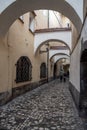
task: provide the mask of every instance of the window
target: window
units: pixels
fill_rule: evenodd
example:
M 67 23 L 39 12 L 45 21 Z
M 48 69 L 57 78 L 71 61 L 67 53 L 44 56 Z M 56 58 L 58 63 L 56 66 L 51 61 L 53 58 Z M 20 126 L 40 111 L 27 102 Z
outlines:
M 29 23 L 29 30 L 32 32 L 34 32 L 35 28 L 35 18 L 36 14 L 34 12 L 30 12 Z
M 18 18 L 22 21 L 21 22 L 25 23 L 24 22 L 24 16 L 23 15 Z
M 40 78 L 46 78 L 46 64 L 44 63 L 42 63 L 40 67 Z
M 16 69 L 16 83 L 21 82 L 30 81 L 32 78 L 32 66 L 30 60 L 27 58 L 29 57 L 23 56 L 22 57 L 21 56 L 17 62 Z

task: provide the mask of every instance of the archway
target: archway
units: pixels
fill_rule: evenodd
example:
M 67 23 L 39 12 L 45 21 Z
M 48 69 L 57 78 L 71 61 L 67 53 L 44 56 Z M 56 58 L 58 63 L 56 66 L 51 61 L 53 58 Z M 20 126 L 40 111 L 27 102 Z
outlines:
M 57 71 L 57 67 L 56 62 L 54 65 L 53 76 L 55 80 L 57 77 L 56 73 Z
M 58 59 L 56 63 L 63 59 L 66 60 L 68 60 L 68 63 L 62 65 L 63 67 L 63 73 L 68 80 L 69 78 L 69 74 L 70 62 L 69 57 L 67 58 L 63 57 L 65 58 L 60 58 L 59 61 Z
M 39 49 L 40 48 L 47 43 L 48 43 L 49 41 L 51 46 L 51 41 L 53 45 L 53 42 L 57 42 L 62 44 L 66 46 L 63 47 L 67 47 L 65 49 L 69 50 L 71 53 L 71 50 L 69 46 L 66 42 L 62 40 L 51 39 L 46 41 L 45 41 L 41 43 L 38 47 L 35 52 L 35 56 L 36 55 Z
M 57 53 L 51 56 L 53 57 L 50 57 L 50 61 L 54 56 L 60 55 L 67 56 L 69 57 L 69 55 L 65 53 Z
M 70 56 L 68 56 L 65 54 L 63 55 L 55 55 L 54 58 L 56 64 L 60 59 L 64 58 L 70 60 Z
M 53 76 L 54 74 L 54 79 L 57 78 L 59 78 L 60 73 L 59 71 L 58 73 L 59 69 L 62 69 L 63 70 L 63 74 L 65 74 L 68 79 L 69 77 L 69 65 L 67 66 L 63 65 L 58 68 L 58 65 L 59 61 L 63 60 L 64 58 L 64 60 L 68 59 L 69 61 L 69 57 L 65 55 L 62 55 L 62 57 L 59 55 L 58 61 L 57 59 L 56 62 L 54 64 L 54 69 Z M 61 67 L 62 68 L 60 68 L 60 67 Z
M 16 19 L 23 14 L 28 12 L 30 11 L 42 9 L 54 10 L 59 12 L 61 13 L 70 19 L 71 21 L 75 26 L 78 32 L 79 33 L 81 29 L 82 23 L 81 19 L 80 18 L 75 10 L 67 1 L 63 0 L 50 0 L 50 3 L 49 0 L 43 0 L 45 1 L 37 0 L 37 2 L 34 0 L 31 1 L 27 0 L 17 0 L 15 1 L 3 10 L 3 11 L 0 16 L 0 35 L 5 35 L 9 28 Z
M 86 115 L 87 115 L 87 41 L 85 41 L 82 45 L 82 50 L 80 62 L 80 108 L 83 112 L 84 110 Z

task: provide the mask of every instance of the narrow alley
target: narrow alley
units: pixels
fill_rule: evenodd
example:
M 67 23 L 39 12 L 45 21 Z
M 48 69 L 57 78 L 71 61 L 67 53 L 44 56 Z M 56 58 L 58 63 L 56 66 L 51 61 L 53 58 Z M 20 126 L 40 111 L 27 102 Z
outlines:
M 7 104 L 1 107 L 0 108 L 0 130 L 84 130 L 82 121 L 78 114 L 78 112 L 76 108 L 71 95 L 68 87 L 68 83 L 61 83 L 57 80 L 56 80 L 46 84 L 45 84 L 29 92 L 18 97 Z

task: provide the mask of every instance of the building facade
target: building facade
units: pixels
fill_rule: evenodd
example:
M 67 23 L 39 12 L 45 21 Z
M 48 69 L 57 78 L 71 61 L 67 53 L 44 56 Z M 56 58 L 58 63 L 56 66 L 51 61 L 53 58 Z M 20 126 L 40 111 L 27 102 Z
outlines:
M 30 3 L 26 0 L 22 4 L 20 0 L 18 1 L 13 1 L 8 0 L 8 2 L 4 1 L 0 3 L 4 6 L 0 9 L 1 14 L 0 17 L 0 85 L 1 83 L 0 90 L 0 105 L 5 103 L 12 98 L 27 91 L 37 87 L 43 83 L 54 78 L 55 76 L 54 71 L 60 66 L 62 62 L 59 62 L 58 65 L 55 65 L 55 58 L 49 59 L 49 56 L 52 51 L 52 47 L 55 51 L 53 56 L 57 55 L 56 59 L 60 57 L 64 58 L 67 55 L 70 59 L 70 90 L 74 98 L 76 104 L 79 109 L 85 109 L 87 106 L 87 95 L 86 82 L 87 70 L 86 66 L 87 62 L 86 60 L 87 50 L 87 12 L 87 4 L 86 0 L 80 0 L 76 1 L 71 0 L 67 1 L 56 1 L 51 0 L 50 2 L 45 0 L 43 2 L 39 0 L 36 4 Z M 48 38 L 48 40 L 35 44 L 35 38 L 36 34 L 38 38 L 38 42 L 40 42 L 40 38 Z M 40 9 L 48 9 L 46 10 L 38 10 Z M 49 34 L 54 31 L 56 33 Z M 44 36 L 39 37 L 41 34 Z M 19 4 L 22 7 L 19 8 Z M 57 37 L 53 37 L 53 35 L 56 36 Z M 36 53 L 34 52 L 36 48 Z M 58 76 L 58 73 L 55 75 Z

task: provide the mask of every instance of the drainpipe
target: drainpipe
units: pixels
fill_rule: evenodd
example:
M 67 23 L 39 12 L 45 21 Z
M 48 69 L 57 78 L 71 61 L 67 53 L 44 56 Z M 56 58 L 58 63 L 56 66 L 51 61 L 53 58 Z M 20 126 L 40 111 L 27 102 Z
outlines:
M 9 32 L 8 30 L 7 37 L 7 42 L 8 54 L 8 88 L 7 89 L 9 89 L 9 57 L 10 59 L 9 52 L 9 46 L 10 48 L 9 43 Z M 8 91 L 9 90 L 7 90 L 7 91 Z
M 47 83 L 49 80 L 49 42 L 47 42 L 47 49 L 46 47 L 47 51 Z M 48 30 L 50 26 L 49 27 L 50 22 L 49 19 L 50 21 L 49 16 L 49 9 L 48 12 Z
M 47 52 L 47 83 L 49 81 L 49 44 L 47 44 L 48 47 L 46 48 Z
M 49 53 L 48 52 L 48 47 L 47 49 L 47 83 L 48 81 L 48 61 L 49 63 L 48 58 Z
M 49 9 L 48 11 L 48 29 L 49 27 Z

